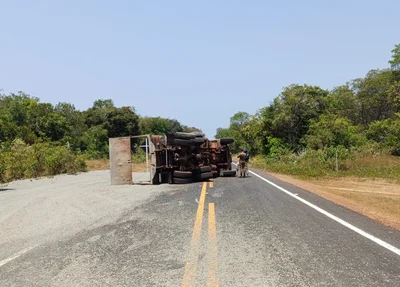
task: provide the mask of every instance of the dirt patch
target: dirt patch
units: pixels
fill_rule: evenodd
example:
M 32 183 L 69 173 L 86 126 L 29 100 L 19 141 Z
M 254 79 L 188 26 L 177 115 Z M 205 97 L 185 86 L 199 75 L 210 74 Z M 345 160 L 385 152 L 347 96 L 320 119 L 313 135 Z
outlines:
M 86 162 L 88 169 L 88 171 L 107 170 L 110 169 L 109 162 L 110 161 L 105 159 L 102 159 L 98 160 L 87 160 Z M 143 163 L 133 163 L 132 166 L 132 172 L 146 172 L 146 164 L 145 162 Z
M 357 212 L 365 215 L 386 225 L 400 230 L 400 185 L 387 180 L 376 180 L 356 178 L 344 178 L 326 179 L 310 180 L 306 181 L 297 179 L 289 176 L 272 173 L 270 174 L 284 181 L 319 195 L 320 196 Z

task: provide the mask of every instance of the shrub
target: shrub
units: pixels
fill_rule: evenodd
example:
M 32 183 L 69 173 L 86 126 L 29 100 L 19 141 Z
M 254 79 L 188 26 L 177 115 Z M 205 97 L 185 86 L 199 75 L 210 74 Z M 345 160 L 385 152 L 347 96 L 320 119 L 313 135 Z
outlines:
M 63 146 L 57 146 L 52 148 L 48 149 L 45 157 L 45 165 L 46 175 L 54 175 L 64 173 L 74 174 L 80 171 L 86 171 L 86 165 L 85 160 L 83 156 L 77 156 L 73 154 L 70 150 Z
M 381 149 L 389 151 L 391 154 L 399 156 L 400 154 L 400 114 L 398 113 L 394 119 L 390 118 L 391 119 L 386 119 L 382 121 L 375 121 L 370 124 L 366 134 L 368 139 L 372 140 L 378 143 Z
M 5 156 L 4 152 L 0 149 L 0 184 L 6 182 L 6 167 Z
M 22 179 L 32 174 L 32 169 L 34 165 L 32 161 L 32 151 L 27 144 L 23 141 L 18 138 L 13 141 L 11 145 L 10 152 L 6 154 L 7 168 L 8 176 L 10 180 Z
M 139 147 L 138 146 L 132 154 L 132 163 L 137 164 L 142 163 L 146 161 L 146 154 L 144 150 L 141 148 Z
M 86 167 L 85 158 L 81 155 L 74 155 L 66 146 L 54 146 L 49 143 L 37 143 L 32 145 L 28 145 L 20 139 L 15 139 L 12 143 L 9 151 L 1 153 L 0 162 L 0 170 L 1 172 L 0 181 L 5 182 L 5 181 L 44 176 L 50 176 L 63 173 L 75 173 L 81 171 L 86 171 Z

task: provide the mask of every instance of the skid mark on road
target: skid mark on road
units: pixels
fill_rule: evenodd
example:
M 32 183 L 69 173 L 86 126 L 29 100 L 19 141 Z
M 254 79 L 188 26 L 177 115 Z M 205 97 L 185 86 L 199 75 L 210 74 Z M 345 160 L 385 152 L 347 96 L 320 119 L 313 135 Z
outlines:
M 355 232 L 368 239 L 383 247 L 392 252 L 400 256 L 400 249 L 399 249 L 380 239 L 364 231 L 345 221 L 332 214 L 317 206 L 301 198 L 296 194 L 294 194 L 274 183 L 255 173 L 251 171 L 248 171 L 257 177 L 262 180 L 271 185 L 290 196 L 294 198 L 324 215 Z

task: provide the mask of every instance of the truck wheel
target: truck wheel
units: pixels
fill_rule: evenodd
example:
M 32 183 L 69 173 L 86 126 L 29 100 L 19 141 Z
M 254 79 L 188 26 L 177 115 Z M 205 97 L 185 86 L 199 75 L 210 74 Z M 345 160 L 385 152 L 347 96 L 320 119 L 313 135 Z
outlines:
M 175 138 L 178 139 L 184 139 L 188 140 L 196 138 L 196 135 L 194 134 L 179 132 L 175 132 L 174 135 Z
M 174 145 L 179 146 L 189 146 L 193 145 L 193 142 L 190 140 L 184 139 L 180 139 L 176 138 L 178 139 L 174 139 Z
M 213 178 L 213 172 L 205 172 L 200 175 L 201 179 L 208 179 Z
M 201 132 L 193 132 L 195 133 L 191 133 L 193 134 L 197 137 L 205 137 L 205 134 Z
M 230 144 L 234 142 L 234 139 L 232 138 L 221 138 L 220 140 L 220 144 L 224 145 L 226 144 Z
M 234 176 L 236 175 L 236 171 L 234 170 L 227 170 L 223 171 L 223 176 L 225 177 Z
M 167 178 L 169 184 L 173 184 L 173 178 L 172 171 L 168 171 Z
M 211 172 L 212 170 L 211 166 L 204 166 L 200 167 L 200 172 L 203 173 L 207 172 Z
M 192 172 L 190 171 L 174 171 L 173 177 L 174 176 L 176 178 L 191 178 L 192 176 Z
M 205 142 L 205 138 L 201 137 L 197 137 L 199 138 L 192 139 L 192 142 L 196 144 L 203 144 Z
M 174 177 L 173 179 L 173 183 L 176 184 L 185 184 L 192 183 L 192 179 L 190 178 L 178 178 Z

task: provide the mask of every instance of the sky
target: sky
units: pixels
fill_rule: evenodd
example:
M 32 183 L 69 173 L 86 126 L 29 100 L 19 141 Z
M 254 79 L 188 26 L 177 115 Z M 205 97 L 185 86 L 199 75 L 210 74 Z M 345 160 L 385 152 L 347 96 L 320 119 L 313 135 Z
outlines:
M 400 43 L 399 22 L 400 1 L 343 0 L 329 1 L 316 0 L 310 1 L 172 1 L 92 1 L 88 0 L 50 1 L 15 1 L 0 0 L 0 89 L 6 94 L 21 91 L 51 103 L 70 102 L 79 110 L 90 108 L 96 99 L 112 99 L 116 106 L 134 106 L 140 116 L 159 116 L 179 120 L 182 124 L 201 128 L 208 137 L 214 137 L 217 127 L 228 127 L 230 117 L 240 110 L 251 114 L 268 105 L 289 84 L 307 84 L 329 89 L 365 75 L 372 68 L 386 68 L 395 44 Z

